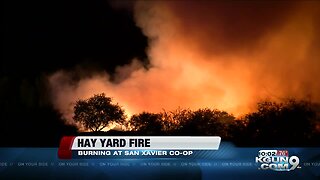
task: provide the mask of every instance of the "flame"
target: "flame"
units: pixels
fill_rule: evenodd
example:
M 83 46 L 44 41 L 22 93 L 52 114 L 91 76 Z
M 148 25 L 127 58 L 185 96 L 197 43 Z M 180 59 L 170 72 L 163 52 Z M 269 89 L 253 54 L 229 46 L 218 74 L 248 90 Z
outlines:
M 129 116 L 144 111 L 159 112 L 163 109 L 170 110 L 180 107 L 193 109 L 204 108 L 216 108 L 240 115 L 249 112 L 253 109 L 256 102 L 267 98 L 277 100 L 287 97 L 293 97 L 298 99 L 311 98 L 315 101 L 320 101 L 320 87 L 315 78 L 320 77 L 319 44 L 316 44 L 319 39 L 319 9 L 320 3 L 312 2 L 299 4 L 291 8 L 283 7 L 290 10 L 282 12 L 281 8 L 274 12 L 268 11 L 270 18 L 265 18 L 266 22 L 261 22 L 260 18 L 252 22 L 247 22 L 251 17 L 245 17 L 252 12 L 237 6 L 230 10 L 230 5 L 214 11 L 205 7 L 215 7 L 217 2 L 213 2 L 208 5 L 203 3 L 191 5 L 187 3 L 173 1 L 159 1 L 153 2 L 139 1 L 135 7 L 137 25 L 141 27 L 146 35 L 150 38 L 150 46 L 148 50 L 150 66 L 147 70 L 137 60 L 133 60 L 131 64 L 117 68 L 116 75 L 117 83 L 110 81 L 109 75 L 104 73 L 75 82 L 70 79 L 68 72 L 60 71 L 50 76 L 50 84 L 53 91 L 53 101 L 56 108 L 60 110 L 68 121 L 72 123 L 72 104 L 78 99 L 88 98 L 94 94 L 103 92 L 124 107 Z M 229 24 L 220 20 L 227 13 L 232 10 L 236 10 L 229 15 L 235 20 L 235 24 Z M 258 17 L 264 18 L 267 14 L 263 14 Z M 244 23 L 236 25 L 238 21 Z

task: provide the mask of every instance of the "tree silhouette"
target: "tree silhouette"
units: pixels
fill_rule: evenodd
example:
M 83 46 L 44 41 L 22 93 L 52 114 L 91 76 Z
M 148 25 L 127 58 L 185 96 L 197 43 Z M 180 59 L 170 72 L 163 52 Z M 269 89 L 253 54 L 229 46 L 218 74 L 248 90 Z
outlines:
M 160 113 L 163 126 L 163 128 L 166 134 L 170 135 L 174 135 L 180 132 L 181 129 L 186 122 L 189 121 L 192 116 L 192 111 L 188 109 L 183 109 L 179 107 L 179 108 L 173 111 L 169 111 L 169 112 L 164 110 L 162 111 L 164 112 Z
M 187 118 L 187 120 L 186 120 L 180 124 L 179 132 L 184 135 L 215 135 L 220 136 L 225 139 L 230 139 L 231 137 L 231 129 L 230 129 L 235 122 L 235 116 L 231 115 L 224 111 L 221 111 L 214 109 L 213 110 L 205 108 L 206 109 L 200 109 L 191 113 Z
M 100 94 L 98 94 L 88 99 L 84 100 L 79 100 L 77 101 L 75 106 L 74 107 L 74 114 L 75 114 L 73 118 L 76 122 L 81 123 L 85 128 L 90 130 L 93 131 L 100 131 L 104 128 L 108 126 L 111 122 L 118 123 L 123 123 L 125 119 L 124 110 L 117 104 L 112 104 L 112 100 L 110 97 L 106 97 L 104 93 Z
M 133 115 L 130 120 L 130 124 L 132 127 L 134 131 L 138 131 L 144 134 L 145 135 L 153 135 L 157 134 L 157 135 L 161 134 L 162 130 L 162 123 L 160 117 L 161 117 L 160 114 L 151 113 L 145 112 L 143 112 L 137 115 Z
M 256 111 L 237 118 L 227 112 L 214 109 L 210 109 L 206 108 L 193 111 L 179 108 L 173 111 L 165 111 L 158 113 L 143 112 L 132 116 L 129 121 L 125 121 L 124 110 L 117 104 L 112 104 L 111 98 L 107 97 L 103 94 L 99 94 L 85 100 L 78 100 L 74 108 L 75 110 L 74 120 L 80 123 L 86 128 L 92 131 L 100 131 L 111 123 L 114 122 L 127 126 L 131 133 L 135 135 L 212 135 L 221 136 L 223 140 L 231 141 L 241 146 L 318 146 L 320 135 L 320 104 L 304 101 L 287 100 L 280 103 L 267 101 L 259 102 Z
M 317 123 L 319 123 L 319 117 L 316 112 L 319 112 L 319 107 L 307 101 L 302 101 L 288 100 L 281 103 L 271 102 L 267 101 L 258 103 L 258 107 L 257 111 L 252 113 L 248 114 L 245 118 L 247 122 L 247 126 L 244 130 L 241 144 L 245 145 L 264 146 L 299 146 L 304 145 L 306 146 L 318 144 L 316 141 L 316 137 L 319 137 L 318 133 L 315 128 Z M 246 143 L 246 139 L 250 139 L 250 143 L 248 140 Z

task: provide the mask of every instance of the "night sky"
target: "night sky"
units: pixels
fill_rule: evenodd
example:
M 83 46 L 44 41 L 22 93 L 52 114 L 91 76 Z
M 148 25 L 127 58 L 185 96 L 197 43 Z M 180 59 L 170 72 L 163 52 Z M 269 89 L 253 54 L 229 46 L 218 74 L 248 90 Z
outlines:
M 320 84 L 316 80 L 320 75 L 320 5 L 319 1 L 178 1 L 166 0 L 152 1 L 111 1 L 103 0 L 81 1 L 11 1 L 5 0 L 3 8 L 3 57 L 1 61 L 0 82 L 1 124 L 0 136 L 3 146 L 19 145 L 24 146 L 50 146 L 58 144 L 62 135 L 74 134 L 77 130 L 72 119 L 73 107 L 76 100 L 88 98 L 97 93 L 104 93 L 123 106 L 129 116 L 143 111 L 156 112 L 175 109 L 179 107 L 194 110 L 200 108 L 218 108 L 238 116 L 254 111 L 256 103 L 266 99 L 276 101 L 287 98 L 320 102 Z M 49 140 L 42 141 L 42 137 Z
M 5 1 L 3 7 L 4 11 L 3 20 L 3 58 L 1 62 L 0 97 L 1 107 L 1 145 L 16 144 L 13 140 L 18 140 L 19 135 L 23 142 L 17 144 L 31 146 L 39 144 L 47 145 L 56 144 L 59 140 L 61 134 L 74 132 L 74 128 L 65 126 L 58 113 L 54 110 L 50 101 L 50 90 L 47 85 L 47 75 L 62 69 L 82 69 L 74 78 L 90 76 L 92 72 L 99 71 L 113 72 L 116 66 L 127 64 L 135 57 L 147 64 L 148 60 L 145 51 L 148 45 L 147 38 L 135 24 L 131 10 L 125 9 L 115 9 L 106 0 L 95 0 L 93 1 Z M 41 142 L 42 137 L 47 137 L 49 142 Z

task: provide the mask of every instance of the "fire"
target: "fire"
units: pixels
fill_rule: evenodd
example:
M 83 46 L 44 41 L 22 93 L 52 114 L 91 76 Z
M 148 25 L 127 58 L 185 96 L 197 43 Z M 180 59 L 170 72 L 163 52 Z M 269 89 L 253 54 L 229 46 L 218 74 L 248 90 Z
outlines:
M 115 83 L 109 80 L 109 75 L 104 73 L 72 83 L 67 72 L 61 71 L 54 74 L 50 77 L 50 84 L 53 90 L 53 100 L 55 107 L 61 111 L 66 119 L 72 121 L 72 105 L 78 98 L 87 98 L 95 94 L 104 92 L 108 96 L 113 97 L 116 102 L 123 106 L 129 116 L 143 111 L 160 112 L 164 109 L 171 110 L 179 107 L 192 109 L 205 108 L 216 108 L 240 115 L 251 111 L 257 101 L 265 99 L 279 100 L 279 98 L 292 97 L 299 99 L 310 97 L 316 101 L 320 102 L 320 86 L 314 78 L 320 76 L 319 47 L 315 40 L 319 40 L 319 11 L 315 7 L 319 7 L 319 3 L 304 3 L 287 7 L 277 6 L 273 7 L 273 12 L 261 5 L 257 5 L 256 17 L 252 17 L 252 11 L 247 9 L 251 4 L 238 4 L 234 5 L 213 2 L 194 4 L 173 1 L 162 1 L 150 2 L 142 1 L 137 3 L 135 10 L 137 24 L 150 39 L 150 47 L 148 51 L 151 66 L 146 70 L 136 59 L 126 66 L 118 67 L 116 77 L 123 77 L 122 73 L 130 76 Z

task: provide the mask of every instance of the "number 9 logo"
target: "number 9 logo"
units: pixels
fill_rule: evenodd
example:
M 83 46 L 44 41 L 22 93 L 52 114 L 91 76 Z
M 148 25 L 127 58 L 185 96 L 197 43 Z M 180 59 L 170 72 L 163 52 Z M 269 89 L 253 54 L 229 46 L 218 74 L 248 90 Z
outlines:
M 291 156 L 289 160 L 290 165 L 292 165 L 290 169 L 290 170 L 294 170 L 299 164 L 299 158 L 296 156 Z

